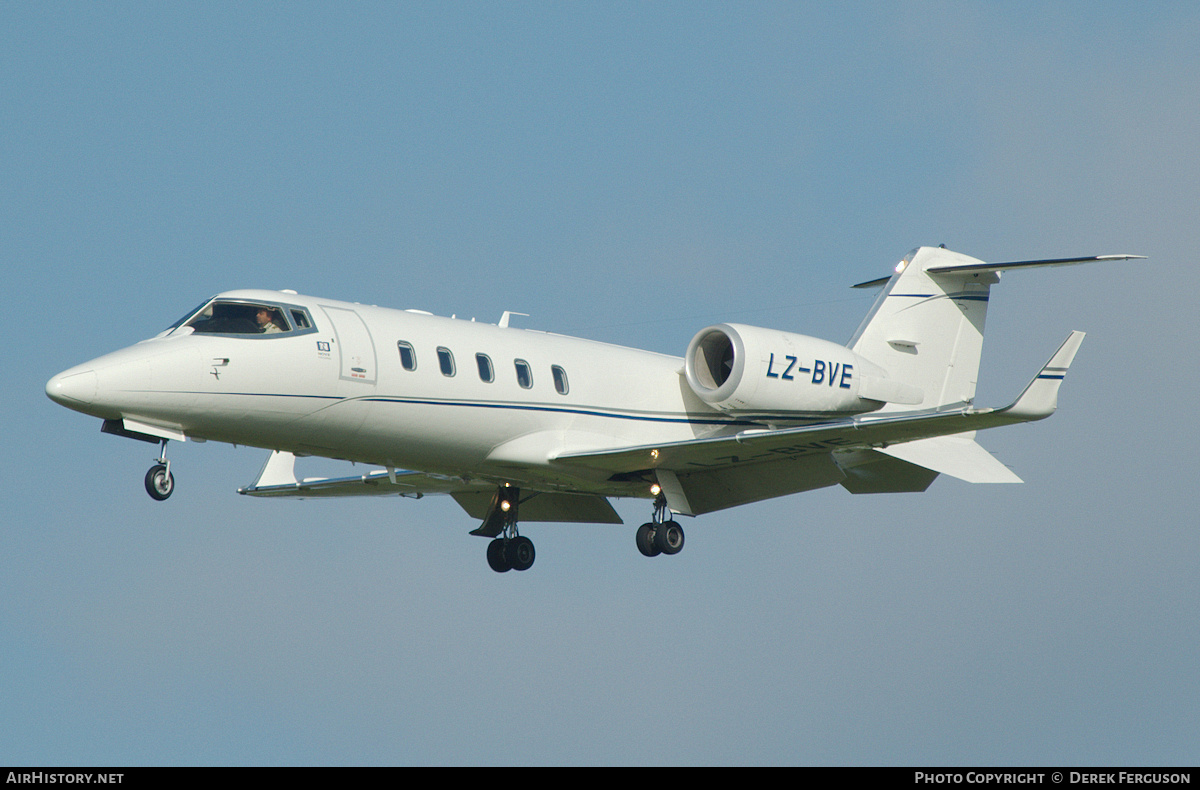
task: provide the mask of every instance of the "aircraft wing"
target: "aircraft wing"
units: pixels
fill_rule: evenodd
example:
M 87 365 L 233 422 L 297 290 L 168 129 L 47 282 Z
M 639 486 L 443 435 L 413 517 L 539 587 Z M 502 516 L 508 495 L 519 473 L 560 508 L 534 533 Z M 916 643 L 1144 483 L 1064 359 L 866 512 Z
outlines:
M 268 458 L 255 481 L 249 485 L 239 489 L 237 493 L 259 497 L 292 497 L 296 498 L 385 495 L 419 497 L 428 494 L 451 494 L 464 491 L 491 491 L 493 486 L 481 483 L 470 483 L 457 478 L 400 470 L 373 470 L 361 475 L 335 478 L 315 478 L 297 479 L 294 470 L 296 456 L 290 452 L 274 451 Z
M 310 478 L 298 480 L 294 472 L 295 454 L 283 451 L 272 451 L 254 483 L 238 490 L 240 494 L 261 497 L 317 498 L 359 496 L 399 496 L 419 498 L 429 494 L 449 494 L 471 517 L 484 518 L 496 486 L 488 482 L 469 482 L 460 478 L 401 470 L 373 470 L 361 475 L 336 478 Z M 623 523 L 606 498 L 598 495 L 537 492 L 524 492 L 521 504 L 522 521 L 550 522 Z
M 728 436 L 556 456 L 555 463 L 601 469 L 620 475 L 652 472 L 666 494 L 672 511 L 694 515 L 776 496 L 840 483 L 855 493 L 923 491 L 940 472 L 973 482 L 1019 482 L 1019 478 L 973 441 L 974 430 L 1043 419 L 1056 411 L 1058 388 L 1085 335 L 1074 331 L 1013 403 L 1006 407 L 977 409 L 969 406 L 946 410 L 869 414 L 784 429 L 750 429 Z

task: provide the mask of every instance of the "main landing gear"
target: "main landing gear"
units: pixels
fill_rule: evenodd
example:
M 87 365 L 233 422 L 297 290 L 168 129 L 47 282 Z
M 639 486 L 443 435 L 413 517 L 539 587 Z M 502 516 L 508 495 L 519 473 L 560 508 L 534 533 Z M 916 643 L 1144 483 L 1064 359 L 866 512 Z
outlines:
M 487 547 L 487 562 L 494 571 L 501 573 L 511 570 L 522 571 L 529 569 L 534 562 L 536 554 L 533 542 L 528 538 L 518 534 L 517 529 L 519 489 L 506 484 L 498 489 L 482 525 L 470 534 L 494 538 Z
M 653 557 L 660 554 L 673 555 L 682 550 L 685 538 L 682 527 L 668 516 L 670 515 L 664 494 L 659 493 L 655 500 L 652 521 L 641 525 L 635 533 L 635 539 L 638 549 L 644 556 Z
M 145 487 L 148 494 L 157 501 L 166 500 L 174 491 L 174 480 L 170 470 L 170 463 L 166 456 L 167 439 L 162 439 L 160 446 L 160 453 L 155 465 L 150 468 L 145 477 Z
M 510 570 L 523 571 L 531 567 L 536 556 L 532 540 L 517 533 L 518 509 L 520 501 L 519 489 L 506 484 L 499 487 L 492 501 L 482 524 L 469 534 L 492 538 L 486 554 L 489 567 L 500 574 Z M 638 549 L 644 556 L 675 555 L 683 549 L 685 537 L 682 527 L 671 517 L 665 496 L 659 491 L 655 499 L 652 520 L 637 529 L 635 537 Z
M 535 550 L 532 541 L 527 537 L 517 535 L 511 538 L 507 537 L 498 537 L 490 542 L 487 549 L 487 560 L 490 567 L 495 571 L 501 573 L 511 570 L 523 571 L 532 566 L 535 558 Z

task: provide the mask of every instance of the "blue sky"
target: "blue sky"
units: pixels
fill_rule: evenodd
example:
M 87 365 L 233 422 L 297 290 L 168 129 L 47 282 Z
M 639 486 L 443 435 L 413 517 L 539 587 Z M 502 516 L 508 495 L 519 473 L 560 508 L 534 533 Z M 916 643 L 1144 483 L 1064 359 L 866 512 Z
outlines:
M 0 8 L 0 250 L 5 351 L 0 599 L 0 764 L 1191 764 L 1200 757 L 1195 721 L 1199 536 L 1195 528 L 1196 299 L 1191 284 L 1200 200 L 1200 12 L 1190 3 L 608 3 L 3 4 Z M 48 402 L 42 386 L 55 372 L 156 333 L 213 292 L 259 286 L 496 321 L 504 309 L 529 313 L 523 325 L 680 354 L 698 328 L 728 319 L 846 341 L 872 300 L 848 285 L 881 276 L 913 246 L 936 243 L 989 261 L 1135 252 L 1150 261 L 1012 273 L 993 291 L 979 403 L 1007 404 L 1072 328 L 1089 332 L 1051 420 L 982 434 L 980 441 L 1027 481 L 1023 486 L 973 486 L 943 477 L 922 495 L 852 496 L 836 487 L 689 520 L 687 550 L 669 562 L 644 560 L 634 548 L 633 528 L 650 514 L 643 502 L 617 502 L 627 526 L 531 525 L 539 562 L 528 574 L 492 574 L 467 516 L 451 501 L 252 502 L 234 492 L 257 473 L 263 451 L 208 444 L 171 447 L 178 490 L 168 503 L 151 502 L 140 484 L 154 448 L 99 433 L 98 422 Z

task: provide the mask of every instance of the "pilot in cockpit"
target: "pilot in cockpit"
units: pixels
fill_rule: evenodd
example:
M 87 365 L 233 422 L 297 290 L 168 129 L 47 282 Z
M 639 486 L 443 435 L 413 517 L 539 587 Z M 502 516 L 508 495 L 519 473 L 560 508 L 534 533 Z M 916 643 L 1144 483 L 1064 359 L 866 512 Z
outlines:
M 280 324 L 280 317 L 277 311 L 273 309 L 265 307 L 259 307 L 255 315 L 255 321 L 262 333 L 266 334 L 279 333 L 285 331 Z

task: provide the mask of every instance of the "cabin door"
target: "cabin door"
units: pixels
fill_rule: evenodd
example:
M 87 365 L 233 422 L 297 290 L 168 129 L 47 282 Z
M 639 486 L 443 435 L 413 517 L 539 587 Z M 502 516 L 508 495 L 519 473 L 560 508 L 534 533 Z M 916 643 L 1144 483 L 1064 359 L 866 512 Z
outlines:
M 323 305 L 322 309 L 334 327 L 334 342 L 337 347 L 335 351 L 340 357 L 340 378 L 345 381 L 353 381 L 373 385 L 376 380 L 376 353 L 372 338 L 366 325 L 356 311 L 350 309 Z

